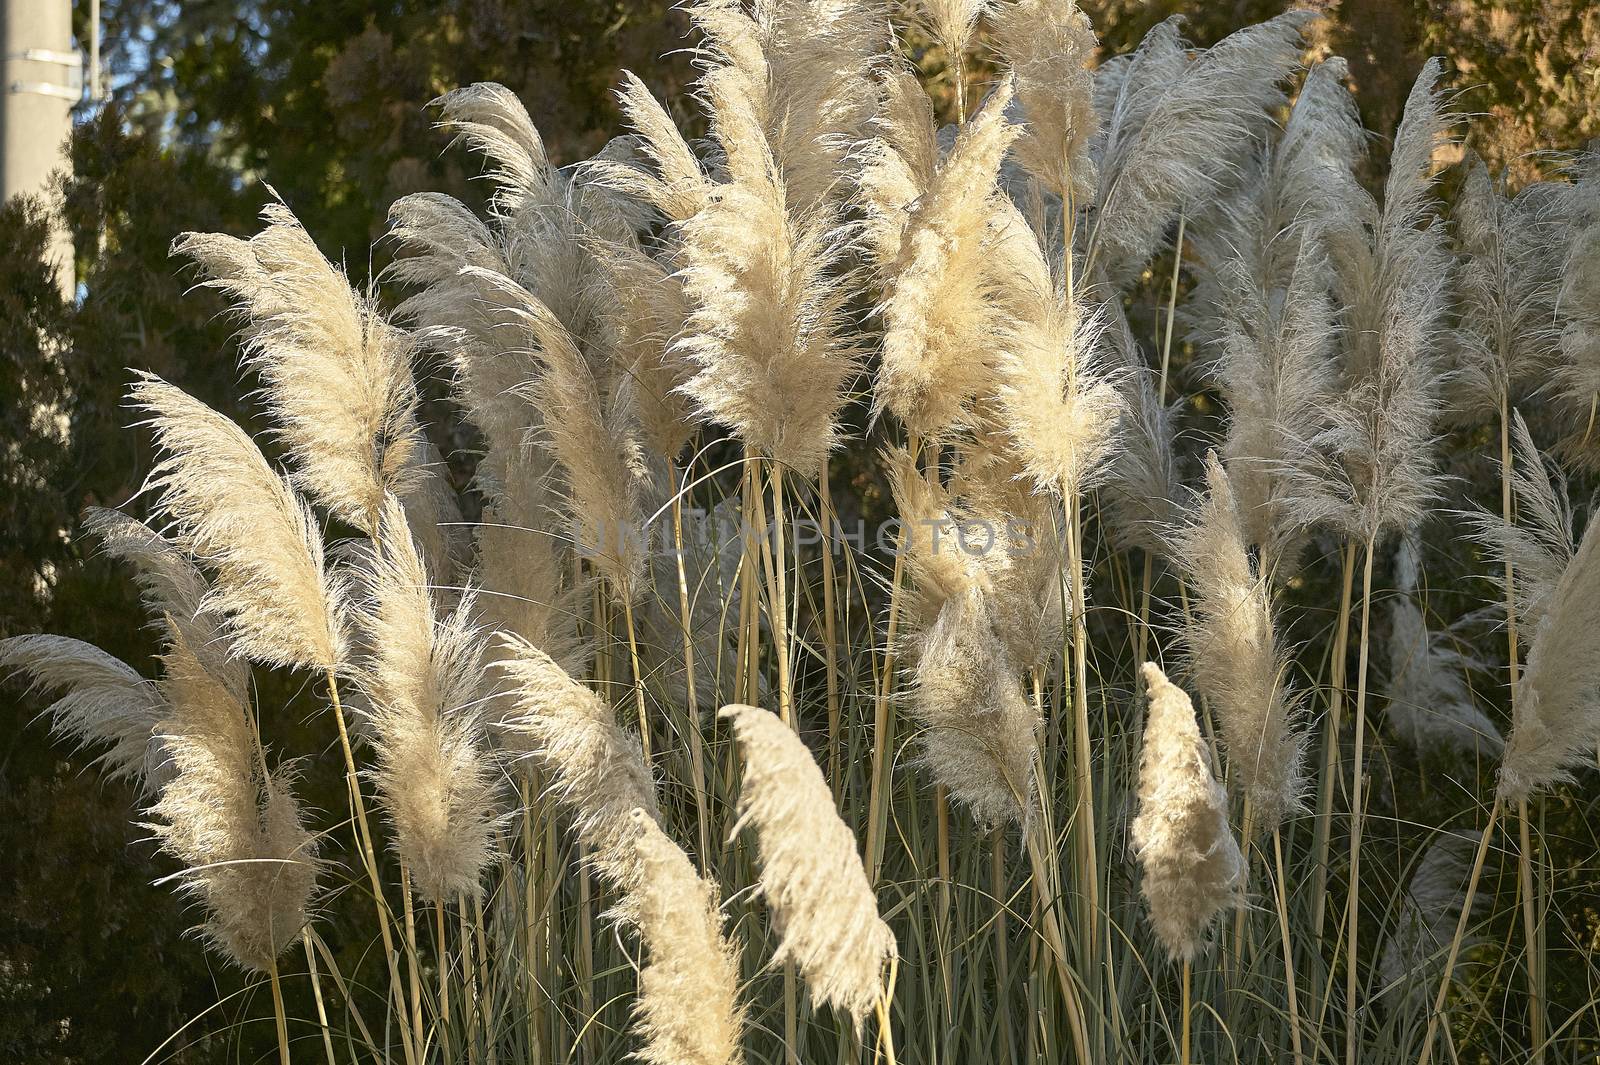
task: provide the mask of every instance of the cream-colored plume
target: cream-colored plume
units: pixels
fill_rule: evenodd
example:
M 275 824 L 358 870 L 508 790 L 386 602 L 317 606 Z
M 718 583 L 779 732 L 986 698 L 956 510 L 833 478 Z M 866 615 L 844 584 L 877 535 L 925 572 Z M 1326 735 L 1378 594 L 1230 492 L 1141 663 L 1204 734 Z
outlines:
M 922 92 L 902 76 L 886 81 L 887 104 L 879 119 L 880 140 L 866 148 L 868 183 L 863 190 L 877 254 L 896 253 L 877 264 L 885 292 L 880 310 L 884 327 L 882 358 L 873 399 L 877 409 L 892 412 L 915 436 L 936 441 L 973 422 L 973 403 L 994 388 L 993 339 L 1001 329 L 1002 311 L 996 304 L 988 259 L 998 167 L 1019 130 L 1003 117 L 1013 92 L 1009 80 L 1002 83 L 957 137 L 943 163 L 932 173 L 925 105 L 915 94 Z M 893 225 L 904 214 L 904 226 L 896 236 Z
M 1244 905 L 1244 860 L 1227 820 L 1227 794 L 1211 775 L 1209 756 L 1188 695 L 1170 682 L 1153 662 L 1142 666 L 1149 709 L 1139 768 L 1138 811 L 1131 828 L 1131 843 L 1142 869 L 1141 887 L 1157 937 L 1172 958 L 1191 961 L 1199 954 L 1212 921 L 1223 911 Z
M 880 915 L 852 833 L 839 817 L 827 781 L 795 732 L 767 710 L 737 705 L 725 707 L 719 715 L 731 722 L 743 756 L 744 772 L 738 804 L 739 820 L 730 836 L 748 824 L 755 830 L 760 868 L 759 884 L 780 937 L 772 964 L 794 963 L 807 983 L 814 1006 L 829 1003 L 851 1016 L 857 1026 L 883 995 L 884 966 L 897 955 L 895 937 Z
M 483 631 L 512 633 L 542 649 L 573 672 L 581 672 L 588 650 L 581 645 L 576 632 L 578 604 L 575 590 L 569 586 L 570 554 L 557 530 L 559 523 L 558 502 L 549 476 L 540 472 L 541 462 L 531 450 L 521 449 L 509 458 L 504 483 L 484 482 L 487 503 L 476 530 L 477 561 L 474 582 L 478 589 L 475 603 Z
M 774 164 L 715 188 L 703 210 L 682 225 L 682 278 L 693 309 L 680 342 L 697 373 L 683 386 L 703 417 L 730 428 L 751 452 L 777 461 L 804 478 L 814 478 L 842 436 L 838 417 L 859 362 L 843 328 L 843 309 L 851 291 L 841 267 L 848 233 L 834 205 L 823 203 L 806 210 L 791 207 L 790 194 Z
M 333 513 L 372 534 L 385 492 L 404 493 L 415 452 L 425 441 L 415 416 L 418 399 L 411 372 L 417 339 L 386 321 L 373 301 L 357 295 L 341 270 L 325 259 L 297 218 L 280 202 L 263 209 L 266 228 L 246 242 L 221 234 L 186 233 L 174 243 L 174 252 L 192 257 L 211 278 L 207 283 L 232 297 L 243 320 L 244 360 L 265 381 L 265 397 L 294 464 L 294 483 Z
M 346 660 L 346 636 L 341 616 L 346 592 L 343 583 L 324 566 L 322 532 L 311 510 L 287 481 L 274 472 L 249 435 L 227 418 L 152 374 L 140 374 L 129 392 L 131 403 L 147 412 L 162 457 L 152 471 L 150 485 L 160 493 L 159 508 L 176 522 L 180 544 L 215 572 L 215 586 L 201 604 L 226 618 L 234 653 L 266 664 L 334 670 Z
M 1002 300 L 1011 316 L 1001 327 L 996 398 L 1002 424 L 1022 465 L 1022 473 L 1040 491 L 1069 495 L 1087 488 L 1100 473 L 1115 444 L 1115 434 L 1123 407 L 1113 376 L 1101 365 L 1097 350 L 1100 329 L 1085 313 L 1082 304 L 1067 293 L 1033 228 L 1008 201 L 999 206 L 997 224 L 1004 234 L 996 244 L 1002 264 Z
M 551 775 L 553 793 L 574 813 L 578 835 L 595 851 L 608 851 L 634 808 L 641 808 L 659 822 L 653 782 L 637 735 L 618 726 L 611 709 L 595 692 L 576 681 L 547 654 L 513 633 L 500 633 L 498 667 L 508 682 L 515 709 L 501 724 L 516 745 L 532 752 Z
M 248 705 L 208 673 L 179 632 L 163 656 L 164 674 L 161 685 L 171 709 L 159 726 L 163 748 L 174 772 L 149 812 L 158 820 L 151 827 L 164 850 L 184 865 L 179 879 L 184 891 L 202 902 L 208 914 L 204 929 L 207 939 L 236 964 L 257 972 L 271 969 L 274 958 L 296 942 L 308 920 L 318 867 L 314 834 L 305 826 L 302 808 L 291 791 L 292 774 L 284 768 L 266 769 Z
M 1277 642 L 1272 613 L 1270 583 L 1253 567 L 1229 480 L 1213 452 L 1206 459 L 1207 491 L 1189 524 L 1174 532 L 1172 558 L 1189 579 L 1194 614 L 1183 634 L 1194 678 L 1220 725 L 1231 778 L 1241 786 L 1250 804 L 1252 828 L 1268 832 L 1299 805 L 1303 781 L 1304 736 L 1298 722 L 1302 700 L 1289 684 L 1287 656 Z
M 1433 197 L 1435 152 L 1448 141 L 1447 132 L 1454 120 L 1436 86 L 1443 70 L 1437 58 L 1426 63 L 1412 88 L 1396 136 L 1381 209 L 1330 222 L 1326 232 L 1343 313 L 1344 391 L 1328 411 L 1329 427 L 1299 447 L 1293 472 L 1296 485 L 1290 503 L 1301 525 L 1328 522 L 1359 543 L 1415 527 L 1438 494 L 1439 478 L 1435 466 L 1435 423 L 1440 412 L 1441 373 L 1438 360 L 1451 264 Z
M 182 630 L 187 641 L 208 672 L 241 696 L 247 694 L 249 675 L 248 664 L 230 655 L 231 645 L 223 629 L 223 618 L 201 608 L 212 585 L 180 548 L 142 522 L 116 510 L 88 506 L 83 513 L 83 527 L 100 541 L 103 553 L 133 566 L 143 605 L 166 639 L 173 630 Z
M 1591 515 L 1583 537 L 1539 611 L 1516 695 L 1513 719 L 1499 773 L 1499 794 L 1509 802 L 1523 801 L 1534 793 L 1571 778 L 1572 770 L 1592 763 L 1600 738 L 1600 523 Z
M 428 574 L 406 524 L 403 506 L 391 496 L 384 504 L 368 599 L 358 618 L 369 652 L 357 676 L 371 706 L 366 711 L 378 764 L 374 774 L 384 808 L 393 826 L 396 850 L 423 896 L 437 902 L 478 894 L 484 869 L 495 856 L 494 827 L 498 773 L 489 753 L 480 696 L 483 662 L 482 634 L 471 623 L 473 608 L 470 593 L 451 616 L 437 619 Z
M 120 660 L 87 643 L 66 637 L 39 634 L 18 636 L 0 640 L 0 671 L 28 676 L 30 693 L 51 692 L 57 696 L 44 712 L 50 715 L 52 731 L 84 747 L 104 747 L 93 763 L 108 780 L 129 780 L 145 795 L 154 795 L 170 774 L 170 764 L 163 753 L 158 727 L 170 710 L 158 686 Z
M 871 0 L 759 0 L 748 13 L 742 0 L 695 0 L 688 8 L 695 25 L 706 37 L 702 49 L 708 66 L 699 87 L 709 107 L 712 129 L 735 185 L 760 180 L 771 167 L 791 204 L 803 214 L 842 192 L 843 163 L 873 110 L 872 73 L 891 40 L 884 6 Z
M 908 711 L 924 731 L 919 738 L 919 759 L 956 802 L 967 807 L 982 827 L 1027 822 L 1034 808 L 1035 784 L 1034 766 L 1042 722 L 1022 686 L 1020 670 L 999 633 L 988 602 L 992 594 L 976 583 L 960 596 L 945 601 L 931 627 L 916 637 Z M 960 550 L 947 539 L 945 551 Z
M 659 459 L 676 462 L 694 432 L 690 401 L 684 390 L 694 370 L 674 342 L 683 330 L 691 310 L 681 279 L 670 266 L 628 245 L 591 245 L 618 308 L 615 325 L 618 361 L 635 386 L 637 414 L 642 442 Z
M 603 577 L 612 596 L 619 602 L 629 600 L 637 593 L 644 568 L 644 518 L 640 504 L 644 473 L 635 414 L 635 383 L 626 375 L 609 375 L 605 390 L 575 337 L 549 307 L 509 278 L 494 279 L 518 304 L 514 313 L 527 327 L 536 345 L 541 368 L 538 376 L 518 388 L 542 414 L 542 437 L 561 470 L 566 516 L 572 543 Z
M 623 896 L 608 914 L 636 930 L 649 958 L 639 971 L 638 999 L 633 1012 L 644 1044 L 636 1058 L 651 1065 L 737 1065 L 745 1059 L 740 1042 L 745 1010 L 738 1000 L 739 980 L 738 944 L 726 937 L 716 883 L 698 875 L 687 855 L 664 831 L 656 819 L 642 808 L 633 808 L 621 837 L 616 886 Z
M 501 634 L 501 667 L 517 712 L 502 724 L 550 775 L 552 792 L 574 819 L 574 830 L 585 845 L 585 859 L 621 896 L 608 915 L 637 932 L 649 958 L 640 972 L 635 1016 L 644 1043 L 639 1059 L 659 1065 L 729 1065 L 743 1060 L 739 1042 L 744 1010 L 738 1002 L 737 946 L 725 937 L 715 884 L 696 875 L 686 854 L 663 832 L 650 773 L 637 736 L 617 726 L 610 708 L 591 690 L 575 681 L 546 654 L 512 634 Z
M 1092 99 L 1092 77 L 1087 68 L 1099 45 L 1088 17 L 1075 3 L 1052 0 L 1005 0 L 992 7 L 991 22 L 995 47 L 1013 72 L 1021 114 L 1027 127 L 1014 148 L 1019 163 L 1049 191 L 1076 205 L 1093 201 L 1097 185 L 1096 167 L 1087 149 L 1098 126 Z
M 1103 64 L 1095 76 L 1095 107 L 1102 124 L 1091 148 L 1100 172 L 1088 252 L 1096 267 L 1117 283 L 1133 280 L 1155 253 L 1179 211 L 1192 211 L 1214 201 L 1273 123 L 1273 112 L 1284 104 L 1283 86 L 1299 64 L 1302 28 L 1316 16 L 1310 10 L 1296 10 L 1241 30 L 1190 57 L 1176 16 L 1156 25 L 1128 58 Z

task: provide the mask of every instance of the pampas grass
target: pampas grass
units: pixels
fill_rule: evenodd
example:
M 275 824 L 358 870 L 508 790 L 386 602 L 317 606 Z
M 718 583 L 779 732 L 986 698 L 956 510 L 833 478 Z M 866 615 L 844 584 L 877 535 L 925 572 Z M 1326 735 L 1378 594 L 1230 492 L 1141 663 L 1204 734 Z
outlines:
M 251 438 L 233 422 L 154 375 L 140 374 L 129 393 L 131 403 L 146 413 L 163 457 L 152 472 L 150 486 L 159 492 L 160 510 L 175 521 L 183 547 L 206 563 L 215 573 L 214 587 L 200 605 L 226 618 L 235 653 L 267 665 L 296 666 L 331 672 L 347 664 L 347 634 L 342 612 L 346 594 L 345 583 L 326 566 L 318 520 L 288 481 L 273 471 Z
M 833 1004 L 857 1023 L 884 997 L 884 968 L 896 955 L 895 937 L 879 915 L 871 887 L 867 883 L 854 836 L 835 813 L 825 779 L 794 731 L 766 710 L 730 705 L 720 715 L 731 722 L 743 756 L 744 772 L 739 794 L 739 827 L 750 825 L 756 834 L 761 871 L 760 886 L 781 938 L 773 956 L 774 965 L 793 959 L 808 985 L 814 1005 Z
M 1245 829 L 1270 831 L 1300 807 L 1303 784 L 1304 735 L 1298 721 L 1300 699 L 1288 684 L 1288 655 L 1277 643 L 1268 581 L 1253 568 L 1229 478 L 1213 453 L 1206 458 L 1206 495 L 1196 508 L 1192 523 L 1173 533 L 1172 558 L 1185 572 L 1194 591 L 1194 617 L 1183 634 L 1196 684 L 1206 697 L 1220 724 L 1228 755 L 1229 770 L 1250 803 Z
M 153 620 L 153 668 L 116 642 L 25 635 L 0 643 L 0 661 L 107 777 L 137 784 L 175 880 L 202 901 L 212 947 L 272 985 L 282 1061 L 313 1003 L 323 1045 L 371 1061 L 862 1062 L 879 1055 L 931 1062 L 1386 1061 L 1584 1054 L 1583 1012 L 1569 880 L 1538 871 L 1587 812 L 1576 789 L 1597 743 L 1592 524 L 1575 523 L 1565 475 L 1539 448 L 1580 466 L 1593 457 L 1588 233 L 1598 219 L 1592 158 L 1518 192 L 1472 160 L 1439 181 L 1453 121 L 1438 62 L 1423 67 L 1382 173 L 1336 55 L 1301 70 L 1304 11 L 1195 49 L 1171 20 L 1091 71 L 1094 29 L 1075 7 L 1024 0 L 921 3 L 905 55 L 884 6 L 865 0 L 698 0 L 689 7 L 706 139 L 631 74 L 617 93 L 630 134 L 559 167 L 521 101 L 501 85 L 471 84 L 431 105 L 491 181 L 486 211 L 425 191 L 391 207 L 394 261 L 373 289 L 359 289 L 280 205 L 250 240 L 190 234 L 179 241 L 230 299 L 288 477 L 236 423 L 154 376 L 133 385 L 160 457 L 128 513 L 90 509 L 84 531 L 130 573 Z M 278 696 L 298 668 L 325 679 L 355 828 L 295 797 L 323 796 L 338 767 L 312 759 L 328 720 Z M 1503 965 L 1519 907 L 1527 980 L 1490 999 L 1452 973 L 1463 949 Z M 1499 417 L 1500 513 L 1422 521 L 1467 497 Z M 1496 662 L 1476 575 L 1499 570 L 1510 685 L 1485 681 Z M 1515 804 L 1519 891 L 1482 873 Z M 369 912 L 318 886 L 356 856 Z M 1424 967 L 1433 995 L 1391 993 L 1400 960 Z M 1305 759 L 1312 693 L 1327 695 L 1321 758 Z M 1372 648 L 1384 664 L 1382 713 L 1367 713 Z M 1179 653 L 1195 703 L 1152 664 Z M 1213 965 L 1205 948 L 1228 910 L 1233 928 Z M 923 85 L 928 70 L 954 83 L 954 107 Z
M 1191 963 L 1203 946 L 1207 930 L 1220 912 L 1243 905 L 1244 861 L 1228 823 L 1226 793 L 1211 775 L 1209 757 L 1189 697 L 1152 662 L 1142 667 L 1148 706 L 1138 791 L 1139 808 L 1129 836 L 1142 871 L 1141 890 L 1148 904 L 1151 923 L 1170 957 Z
M 483 666 L 480 636 L 472 625 L 473 606 L 470 594 L 449 617 L 436 618 L 428 573 L 407 529 L 399 501 L 391 497 L 383 504 L 378 555 L 373 561 L 366 604 L 357 620 L 372 654 L 360 667 L 358 679 L 371 704 L 367 716 L 377 763 L 374 777 L 394 834 L 395 847 L 421 893 L 435 903 L 478 894 L 483 873 L 494 857 L 495 789 L 498 775 L 487 748 L 479 694 Z
M 384 492 L 404 493 L 422 437 L 415 419 L 417 396 L 410 371 L 416 339 L 385 321 L 373 303 L 355 294 L 342 273 L 323 257 L 299 221 L 280 203 L 264 209 L 265 229 L 245 243 L 221 234 L 186 233 L 174 243 L 174 252 L 192 257 L 210 277 L 208 283 L 234 299 L 236 313 L 243 318 L 244 364 L 262 375 L 267 403 L 294 464 L 296 484 L 338 516 L 373 534 Z

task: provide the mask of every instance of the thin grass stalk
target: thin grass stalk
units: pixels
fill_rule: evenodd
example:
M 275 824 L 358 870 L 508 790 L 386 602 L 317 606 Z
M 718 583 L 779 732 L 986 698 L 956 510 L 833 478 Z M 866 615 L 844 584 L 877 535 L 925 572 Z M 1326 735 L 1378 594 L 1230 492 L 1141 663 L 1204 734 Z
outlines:
M 1068 1017 L 1078 1062 L 1086 1063 L 1104 1059 L 1091 1057 L 1087 1023 L 1079 991 L 1066 962 L 1066 946 L 1057 915 L 1057 896 L 1050 891 L 1052 880 L 1049 869 L 1048 850 L 1039 838 L 1039 830 L 1035 828 L 1024 836 L 1035 882 L 1046 949 L 1050 955 Z M 1036 817 L 1033 824 L 1040 824 Z
M 906 538 L 902 535 L 893 568 L 888 606 L 883 660 L 875 691 L 873 746 L 869 800 L 867 850 L 867 868 L 869 883 L 875 886 L 881 871 L 887 822 L 889 750 L 893 725 L 890 702 L 895 668 L 895 644 Z
M 841 714 L 837 654 L 837 628 L 835 592 L 836 576 L 833 555 L 834 542 L 833 532 L 835 520 L 831 499 L 830 476 L 830 460 L 825 456 L 819 480 L 819 517 L 823 530 L 821 538 L 824 629 L 824 652 L 826 677 L 828 745 L 828 775 L 835 802 L 839 803 L 843 793 L 843 779 L 839 762 Z
M 775 527 L 775 539 L 772 548 L 776 585 L 772 610 L 775 625 L 774 640 L 777 653 L 780 717 L 794 728 L 799 728 L 795 712 L 792 674 L 790 666 L 789 625 L 790 608 L 787 585 L 788 554 L 786 529 L 787 515 L 784 496 L 784 475 L 782 465 L 775 460 L 770 460 L 770 473 L 773 498 L 773 523 Z
M 1178 1059 L 1179 1065 L 1189 1065 L 1191 1046 L 1191 998 L 1192 962 L 1186 958 L 1182 963 L 1181 982 L 1181 1009 L 1179 1055 Z
M 1545 1057 L 1545 1026 L 1544 1022 L 1542 965 L 1539 956 L 1540 943 L 1536 915 L 1536 896 L 1533 872 L 1532 845 L 1527 799 L 1518 802 L 1518 825 L 1519 843 L 1518 866 L 1521 901 L 1521 913 L 1526 946 L 1531 1056 L 1529 1065 L 1543 1065 Z
M 1370 606 L 1376 538 L 1369 537 L 1365 545 L 1361 600 L 1361 638 L 1359 647 L 1353 760 L 1350 844 L 1350 879 L 1348 897 L 1348 931 L 1346 939 L 1346 1065 L 1358 1065 L 1358 998 L 1359 990 L 1358 967 L 1360 882 L 1360 849 L 1365 813 L 1363 802 L 1363 764 L 1366 717 L 1367 678 L 1370 640 Z
M 378 1054 L 378 1045 L 373 1036 L 358 1007 L 352 998 L 334 959 L 319 935 L 308 927 L 306 933 L 308 940 L 322 957 L 334 982 L 335 988 L 344 1002 L 347 1012 L 354 1020 L 358 1030 L 367 1047 Z M 379 1060 L 387 1060 L 389 1056 L 386 1045 Z
M 479 1058 L 477 1033 L 479 1004 L 478 985 L 478 975 L 475 971 L 472 926 L 464 896 L 457 896 L 458 923 L 461 963 L 461 985 L 462 1001 L 461 1024 L 469 1065 L 478 1065 Z
M 1275 897 L 1284 967 L 1284 973 L 1291 1042 L 1294 1065 L 1303 1065 L 1304 1061 L 1298 1000 L 1297 982 L 1288 911 L 1288 894 L 1285 865 L 1281 840 L 1281 826 L 1275 825 L 1272 832 L 1276 875 L 1276 888 Z
M 936 938 L 941 954 L 950 949 L 951 901 L 951 854 L 949 804 L 946 790 L 942 784 L 935 787 L 936 845 L 936 857 L 939 882 Z M 954 996 L 953 977 L 949 966 L 940 966 L 940 975 L 944 999 L 946 1024 L 953 1025 L 954 1017 L 952 1002 Z
M 1503 808 L 1503 800 L 1497 790 L 1488 821 L 1482 832 L 1462 903 L 1461 913 L 1447 953 L 1439 988 L 1429 1014 L 1428 1023 L 1417 1065 L 1428 1065 L 1432 1057 L 1433 1043 L 1444 1009 L 1453 974 L 1471 917 L 1476 892 L 1496 825 Z
M 585 1062 L 593 1063 L 597 1061 L 594 1051 L 598 1011 L 596 1007 L 595 978 L 592 889 L 588 866 L 581 856 L 585 845 L 580 841 L 575 841 L 578 888 L 578 970 L 580 1011 L 583 1021 L 577 1040 L 577 1049 Z
M 423 1031 L 421 998 L 422 984 L 416 934 L 415 912 L 412 897 L 409 870 L 404 861 L 400 861 L 401 890 L 403 899 L 405 943 L 407 953 L 410 997 L 410 1026 L 416 1040 L 421 1041 Z M 420 1058 L 425 1048 L 420 1045 L 416 1048 Z
M 624 597 L 623 602 L 624 622 L 629 651 L 633 691 L 645 760 L 649 762 L 651 758 L 651 751 L 643 676 L 638 649 L 634 616 L 631 598 Z
M 1355 543 L 1346 542 L 1342 557 L 1342 590 L 1329 666 L 1329 710 L 1324 732 L 1324 753 L 1313 839 L 1314 861 L 1312 867 L 1312 939 L 1321 943 L 1325 926 L 1335 780 L 1338 767 L 1344 683 L 1344 663 L 1347 656 L 1349 621 L 1352 601 Z M 1320 988 L 1313 986 L 1313 997 L 1321 997 Z M 1321 1033 L 1321 1020 L 1319 1016 L 1318 1039 Z
M 484 1036 L 488 1065 L 496 1065 L 498 1060 L 495 1026 L 492 1021 L 497 997 L 497 989 L 495 985 L 495 971 L 491 963 L 486 941 L 486 924 L 482 895 L 475 900 L 473 915 L 473 935 L 476 943 L 477 973 L 477 1010 Z
M 319 1026 L 328 1065 L 336 1065 L 332 1041 L 318 969 L 308 927 L 302 930 L 302 941 L 305 952 Z
M 434 935 L 438 982 L 437 1001 L 435 1005 L 435 1021 L 444 1061 L 454 1061 L 450 1031 L 450 1004 L 449 977 L 451 968 L 446 931 L 444 901 L 440 899 L 436 901 L 433 907 L 436 919 L 433 931 Z
M 326 675 L 329 697 L 334 713 L 342 753 L 345 761 L 348 789 L 357 827 L 358 843 L 373 895 L 382 943 L 390 979 L 390 989 L 397 1015 L 401 1018 L 400 1031 L 402 1050 L 408 1065 L 418 1065 L 417 1028 L 407 1021 L 402 981 L 390 927 L 390 915 L 379 876 L 371 833 L 360 788 L 360 777 L 356 767 L 335 675 L 330 669 Z
M 691 784 L 695 802 L 700 873 L 705 874 L 710 867 L 711 855 L 704 754 L 704 739 L 699 726 L 699 706 L 696 687 L 696 668 L 691 627 L 691 609 L 684 555 L 682 512 L 682 499 L 687 483 L 680 483 L 674 466 L 669 466 L 671 481 L 676 487 L 672 502 L 672 514 L 679 601 L 679 615 L 686 683 L 686 695 Z
M 275 1022 L 279 1051 L 280 1065 L 290 1065 L 290 1054 L 288 1040 L 286 1016 L 276 959 L 269 950 L 267 957 L 269 982 L 273 1001 Z
M 1532 1065 L 1542 1065 L 1544 1058 L 1543 978 L 1535 914 L 1532 868 L 1532 852 L 1526 799 L 1519 802 L 1519 836 L 1518 869 L 1526 956 Z M 1506 624 L 1508 647 L 1508 671 L 1512 720 L 1517 721 L 1516 705 L 1520 670 L 1520 656 L 1514 588 L 1514 564 L 1508 551 L 1504 563 Z M 1510 413 L 1508 392 L 1502 390 L 1500 397 L 1500 450 L 1502 517 L 1508 529 L 1512 526 L 1515 510 L 1513 487 L 1513 455 L 1510 444 Z
M 1008 926 L 1007 916 L 1009 901 L 1005 871 L 1005 832 L 998 829 L 993 835 L 990 856 L 990 888 L 995 906 L 993 937 L 995 957 L 995 984 L 997 996 L 1009 971 Z M 1010 1009 L 999 1009 L 1000 1038 L 1006 1049 L 1008 1063 L 1015 1065 L 1015 1048 Z
M 1070 581 L 1071 617 L 1070 625 L 1072 674 L 1071 687 L 1074 721 L 1074 735 L 1076 826 L 1083 872 L 1086 919 L 1081 926 L 1087 929 L 1087 966 L 1098 988 L 1102 951 L 1109 945 L 1101 939 L 1100 881 L 1097 850 L 1092 741 L 1089 727 L 1087 693 L 1087 642 L 1084 585 L 1085 564 L 1081 554 L 1082 534 L 1080 500 L 1076 491 L 1063 486 L 1069 509 L 1067 528 L 1067 567 Z
M 1170 356 L 1181 271 L 1183 242 L 1186 224 L 1186 214 L 1180 212 L 1174 246 L 1174 263 L 1171 277 L 1158 383 L 1158 398 L 1160 405 L 1165 406 L 1169 381 Z
M 518 781 L 522 811 L 522 839 L 524 862 L 523 934 L 527 945 L 524 976 L 525 1006 L 529 1030 L 529 1047 L 533 1065 L 537 1065 L 545 1059 L 545 996 L 540 993 L 539 980 L 540 966 L 543 956 L 540 930 L 541 926 L 536 903 L 538 887 L 542 877 L 542 865 L 534 840 L 530 782 L 531 768 L 525 768 Z

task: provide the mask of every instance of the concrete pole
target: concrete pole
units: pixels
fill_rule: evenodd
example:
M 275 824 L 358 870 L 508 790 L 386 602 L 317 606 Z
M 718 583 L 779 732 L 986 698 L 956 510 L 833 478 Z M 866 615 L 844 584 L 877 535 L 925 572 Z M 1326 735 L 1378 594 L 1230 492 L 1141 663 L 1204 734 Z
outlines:
M 73 49 L 71 31 L 71 0 L 0 0 L 0 90 L 0 201 L 21 193 L 44 194 L 51 173 L 70 164 L 62 149 L 71 129 L 71 108 L 82 97 L 82 57 Z M 70 292 L 73 278 L 72 249 L 64 233 L 59 233 L 50 252 L 65 290 Z

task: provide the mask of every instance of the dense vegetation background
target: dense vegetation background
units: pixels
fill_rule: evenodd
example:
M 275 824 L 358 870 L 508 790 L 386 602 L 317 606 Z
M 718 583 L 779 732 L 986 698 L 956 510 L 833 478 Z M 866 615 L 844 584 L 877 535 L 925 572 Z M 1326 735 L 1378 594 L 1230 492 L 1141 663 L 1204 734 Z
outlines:
M 49 197 L 0 207 L 0 457 L 0 636 L 44 630 L 87 639 L 134 663 L 153 650 L 127 579 L 75 535 L 76 516 L 86 504 L 122 505 L 137 493 L 150 464 L 149 442 L 120 404 L 129 366 L 155 370 L 247 425 L 251 414 L 219 300 L 191 284 L 166 249 L 181 230 L 251 231 L 270 183 L 357 282 L 386 262 L 385 213 L 396 197 L 427 188 L 481 198 L 471 162 L 431 128 L 426 101 L 462 83 L 498 80 L 521 94 L 559 163 L 587 156 L 619 127 L 610 92 L 623 66 L 640 73 L 663 98 L 676 96 L 691 76 L 682 15 L 660 0 L 107 0 L 101 6 L 111 99 L 83 115 L 69 146 L 71 173 Z M 207 1007 L 242 1016 L 238 974 L 214 969 L 196 942 L 179 937 L 194 919 L 157 879 L 170 871 L 128 819 L 134 796 L 102 782 L 34 720 L 41 706 L 12 687 L 0 693 L 0 1060 L 38 1062 L 138 1061 Z M 1474 121 L 1467 143 L 1519 184 L 1549 169 L 1541 151 L 1576 147 L 1600 133 L 1600 6 L 1581 0 L 1345 0 L 1315 32 L 1319 47 L 1346 56 L 1367 127 L 1391 130 L 1422 58 L 1443 54 Z M 1204 45 L 1288 6 L 1267 0 L 1199 3 L 1086 1 L 1107 53 L 1126 51 L 1159 19 L 1186 10 L 1191 38 Z M 52 217 L 70 230 L 77 250 L 78 299 L 62 300 L 41 262 Z M 306 798 L 326 809 L 340 803 L 337 776 L 321 781 L 313 767 Z M 261 692 L 301 721 L 295 689 Z M 180 1056 L 196 1061 L 223 1057 L 223 1047 L 197 1042 Z M 929 74 L 940 74 L 941 58 L 908 41 Z M 332 899 L 330 942 L 337 944 L 339 898 Z

